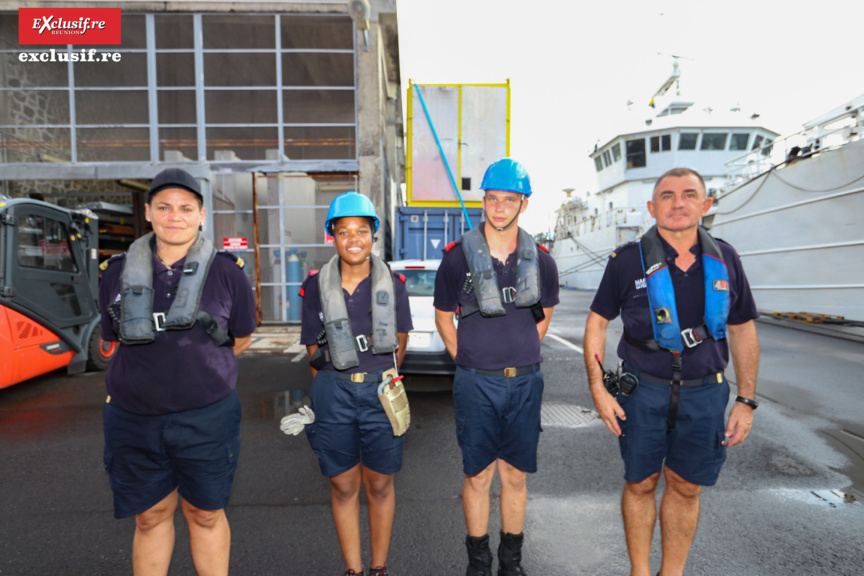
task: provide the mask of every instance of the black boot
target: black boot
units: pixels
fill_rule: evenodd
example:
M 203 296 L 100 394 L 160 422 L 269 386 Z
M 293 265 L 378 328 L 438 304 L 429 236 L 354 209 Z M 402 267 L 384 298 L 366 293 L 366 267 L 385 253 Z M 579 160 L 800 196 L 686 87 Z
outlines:
M 501 532 L 501 540 L 498 549 L 498 557 L 499 563 L 498 576 L 527 576 L 521 565 L 521 551 L 524 535 L 523 533 L 515 534 Z
M 469 562 L 466 572 L 466 576 L 492 576 L 492 558 L 491 551 L 489 547 L 489 537 L 488 534 L 481 537 L 471 537 L 470 535 L 466 537 L 466 545 L 468 554 Z

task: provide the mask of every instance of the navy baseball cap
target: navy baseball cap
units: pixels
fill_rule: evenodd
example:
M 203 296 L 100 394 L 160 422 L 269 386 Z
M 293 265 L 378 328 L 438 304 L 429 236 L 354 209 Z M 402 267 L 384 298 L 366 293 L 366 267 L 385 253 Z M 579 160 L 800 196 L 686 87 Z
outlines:
M 203 196 L 194 177 L 184 170 L 177 168 L 168 168 L 159 173 L 152 181 L 147 196 L 146 202 L 149 204 L 153 196 L 158 192 L 164 189 L 171 188 L 179 188 L 184 189 L 195 194 L 203 201 Z

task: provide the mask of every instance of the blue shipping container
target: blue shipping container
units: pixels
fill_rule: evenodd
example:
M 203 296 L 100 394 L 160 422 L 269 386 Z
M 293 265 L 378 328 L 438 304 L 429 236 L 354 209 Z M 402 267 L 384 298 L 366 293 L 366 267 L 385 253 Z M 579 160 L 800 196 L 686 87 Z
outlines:
M 440 259 L 444 247 L 451 242 L 459 239 L 469 228 L 461 208 L 427 207 L 402 207 L 397 209 L 396 244 L 393 252 L 394 260 L 417 259 Z M 468 212 L 472 226 L 479 226 L 483 220 L 483 208 L 468 208 Z

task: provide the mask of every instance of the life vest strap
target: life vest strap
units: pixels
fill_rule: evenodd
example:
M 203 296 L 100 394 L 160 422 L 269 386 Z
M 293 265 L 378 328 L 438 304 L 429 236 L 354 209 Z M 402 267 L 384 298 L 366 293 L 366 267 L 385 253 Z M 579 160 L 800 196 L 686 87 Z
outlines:
M 460 319 L 464 318 L 479 311 L 480 310 L 480 306 L 475 297 L 464 304 L 460 304 L 457 309 L 457 317 Z M 545 318 L 545 314 L 541 302 L 539 301 L 529 307 L 530 308 L 537 324 Z M 511 287 L 506 287 L 502 289 L 502 295 L 508 294 L 512 290 L 516 291 Z M 511 302 L 514 300 L 505 300 L 505 302 Z
M 682 340 L 687 348 L 694 348 L 706 340 L 712 338 L 705 323 L 695 328 L 688 328 L 681 331 Z M 624 330 L 624 338 L 627 343 L 641 350 L 650 352 L 667 351 L 666 349 L 661 347 L 655 340 L 639 340 L 632 336 Z

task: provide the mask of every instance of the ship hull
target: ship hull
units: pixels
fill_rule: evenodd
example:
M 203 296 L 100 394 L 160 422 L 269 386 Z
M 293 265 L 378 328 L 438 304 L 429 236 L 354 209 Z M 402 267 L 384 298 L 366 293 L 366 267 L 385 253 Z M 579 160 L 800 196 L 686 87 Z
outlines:
M 616 247 L 636 239 L 638 226 L 613 226 L 578 236 L 557 237 L 550 253 L 556 261 L 559 272 L 559 282 L 562 287 L 589 290 L 596 290 L 600 283 L 610 254 Z
M 759 309 L 766 312 L 807 313 L 841 316 L 849 320 L 864 321 L 864 226 L 864 139 L 793 162 L 765 173 L 721 197 L 711 225 L 712 234 L 729 242 L 739 252 Z

